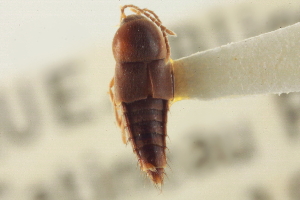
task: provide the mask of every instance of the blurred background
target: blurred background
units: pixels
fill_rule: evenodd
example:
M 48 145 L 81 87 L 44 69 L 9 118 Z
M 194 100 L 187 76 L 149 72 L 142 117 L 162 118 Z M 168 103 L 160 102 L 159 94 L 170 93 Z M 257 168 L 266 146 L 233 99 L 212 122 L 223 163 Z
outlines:
M 250 200 L 300 199 L 300 94 L 296 93 L 281 95 L 265 95 L 217 99 L 212 101 L 202 101 L 188 100 L 177 102 L 170 109 L 168 125 L 168 158 L 170 166 L 167 170 L 167 177 L 161 194 L 139 170 L 136 158 L 130 145 L 126 146 L 122 143 L 120 131 L 116 125 L 112 107 L 108 94 L 108 84 L 113 76 L 115 63 L 111 49 L 112 38 L 118 27 L 121 5 L 131 4 L 152 10 L 159 16 L 165 26 L 177 33 L 177 37 L 169 37 L 173 59 L 177 59 L 194 53 L 241 40 L 290 25 L 300 21 L 300 4 L 299 0 L 289 1 L 270 1 L 223 0 L 181 1 L 177 0 L 147 1 L 96 1 L 92 0 L 54 1 L 13 0 L 0 2 L 0 193 L 0 199 L 45 200 L 67 200 L 170 199 L 174 200 L 189 199 L 200 199 L 213 200 L 217 199 Z

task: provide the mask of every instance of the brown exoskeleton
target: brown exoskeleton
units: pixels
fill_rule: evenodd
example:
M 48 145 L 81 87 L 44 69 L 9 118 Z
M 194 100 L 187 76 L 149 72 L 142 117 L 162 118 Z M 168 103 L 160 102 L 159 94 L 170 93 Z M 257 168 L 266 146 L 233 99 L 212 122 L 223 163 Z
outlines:
M 148 176 L 157 186 L 161 186 L 164 178 L 164 169 L 166 165 L 166 134 L 167 113 L 169 106 L 169 102 L 173 99 L 174 93 L 174 81 L 172 65 L 170 58 L 170 49 L 167 37 L 167 34 L 172 35 L 176 34 L 162 26 L 158 17 L 154 12 L 147 9 L 141 9 L 133 5 L 126 5 L 121 8 L 121 24 L 114 37 L 112 46 L 114 57 L 116 61 L 115 75 L 110 84 L 110 96 L 114 105 L 117 122 L 121 129 L 124 143 L 131 142 L 134 152 L 137 156 L 141 170 L 146 172 Z M 124 11 L 128 7 L 137 14 L 125 16 Z M 114 86 L 114 93 L 111 89 Z

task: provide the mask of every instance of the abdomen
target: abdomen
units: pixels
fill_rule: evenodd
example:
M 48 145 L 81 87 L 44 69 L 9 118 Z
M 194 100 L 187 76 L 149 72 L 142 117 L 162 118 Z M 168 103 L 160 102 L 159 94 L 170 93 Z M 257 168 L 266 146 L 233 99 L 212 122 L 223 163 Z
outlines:
M 166 126 L 167 122 L 168 100 L 158 99 L 149 97 L 146 99 L 140 100 L 130 103 L 122 103 L 125 118 L 129 135 L 129 139 L 131 142 L 135 153 L 138 157 L 141 169 L 146 172 L 149 177 L 157 184 L 162 184 L 164 175 L 164 168 L 166 165 L 166 156 L 165 152 L 166 144 Z

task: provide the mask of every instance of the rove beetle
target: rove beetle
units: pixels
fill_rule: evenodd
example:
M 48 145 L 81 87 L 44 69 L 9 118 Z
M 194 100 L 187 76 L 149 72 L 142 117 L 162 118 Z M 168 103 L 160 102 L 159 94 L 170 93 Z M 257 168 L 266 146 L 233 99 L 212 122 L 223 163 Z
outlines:
M 115 75 L 110 84 L 110 96 L 115 109 L 116 121 L 122 132 L 122 138 L 124 143 L 131 142 L 133 150 L 137 157 L 141 170 L 145 172 L 155 185 L 159 187 L 163 184 L 164 176 L 164 169 L 167 164 L 165 151 L 167 131 L 166 132 L 167 117 L 170 101 L 172 101 L 174 96 L 174 80 L 172 64 L 170 57 L 170 48 L 166 34 L 175 35 L 175 33 L 169 30 L 163 25 L 158 17 L 153 11 L 146 9 L 141 9 L 133 5 L 126 5 L 121 8 L 121 24 L 114 37 L 112 47 L 113 52 L 116 62 Z M 126 16 L 124 10 L 129 7 L 135 14 Z M 111 91 L 114 86 L 114 92 Z

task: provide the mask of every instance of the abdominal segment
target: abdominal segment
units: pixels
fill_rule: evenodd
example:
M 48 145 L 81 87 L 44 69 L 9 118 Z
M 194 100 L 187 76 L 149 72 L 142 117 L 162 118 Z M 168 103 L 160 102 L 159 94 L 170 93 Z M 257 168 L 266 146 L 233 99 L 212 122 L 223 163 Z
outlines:
M 123 108 L 127 126 L 129 134 L 129 139 L 132 143 L 133 149 L 137 156 L 138 157 L 141 170 L 146 172 L 148 176 L 152 179 L 155 184 L 160 185 L 163 183 L 164 173 L 164 168 L 166 165 L 166 156 L 165 152 L 166 144 L 166 126 L 167 120 L 168 102 L 167 100 L 159 99 L 149 97 L 146 99 L 137 101 L 130 103 L 123 103 Z

